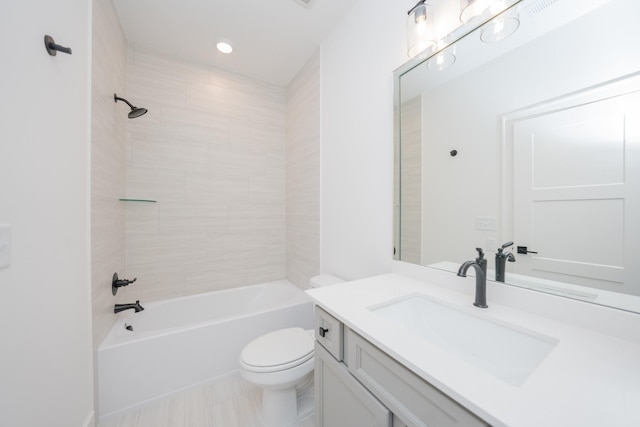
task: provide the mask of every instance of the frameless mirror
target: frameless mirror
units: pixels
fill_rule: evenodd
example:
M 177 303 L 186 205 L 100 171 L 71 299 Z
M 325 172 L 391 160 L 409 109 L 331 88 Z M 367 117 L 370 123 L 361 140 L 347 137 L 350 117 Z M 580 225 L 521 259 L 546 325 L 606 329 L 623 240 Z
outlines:
M 640 107 L 640 25 L 640 3 L 635 0 L 523 0 L 503 13 L 518 20 L 519 25 L 511 36 L 497 41 L 492 21 L 472 31 L 427 60 L 407 64 L 396 72 L 396 210 L 395 237 L 396 259 L 455 272 L 461 263 L 476 256 L 475 247 L 483 248 L 489 263 L 489 279 L 640 313 Z

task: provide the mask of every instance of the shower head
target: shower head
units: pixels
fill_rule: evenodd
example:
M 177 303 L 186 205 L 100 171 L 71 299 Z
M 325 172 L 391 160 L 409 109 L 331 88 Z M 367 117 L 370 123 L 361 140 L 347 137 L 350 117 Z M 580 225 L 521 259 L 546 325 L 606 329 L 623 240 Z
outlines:
M 148 110 L 145 108 L 134 107 L 131 112 L 128 113 L 128 118 L 132 119 L 135 118 L 139 117 L 147 113 Z
M 131 119 L 139 117 L 147 113 L 148 110 L 145 108 L 136 107 L 126 100 L 126 99 L 118 97 L 117 94 L 114 94 L 114 102 L 120 101 L 124 101 L 131 109 L 131 110 L 128 114 L 128 118 Z

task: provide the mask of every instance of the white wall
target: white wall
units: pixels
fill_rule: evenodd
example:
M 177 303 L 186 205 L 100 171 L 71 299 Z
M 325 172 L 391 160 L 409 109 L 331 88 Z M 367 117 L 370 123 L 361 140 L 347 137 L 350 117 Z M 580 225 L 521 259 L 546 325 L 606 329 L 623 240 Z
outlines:
M 393 166 L 393 71 L 407 61 L 405 25 L 406 13 L 415 3 L 414 1 L 360 0 L 321 46 L 321 140 L 321 271 L 350 279 L 358 278 L 390 271 L 392 258 Z
M 0 288 L 3 303 L 0 312 L 0 425 L 24 427 L 48 426 L 75 427 L 93 424 L 93 389 L 91 354 L 91 315 L 89 249 L 89 207 L 91 4 L 82 0 L 0 2 L 0 36 L 4 40 L 0 73 L 0 224 L 12 224 L 11 267 L 0 270 Z M 51 34 L 57 42 L 73 49 L 73 55 L 59 54 L 53 58 L 46 53 L 43 41 L 44 34 Z

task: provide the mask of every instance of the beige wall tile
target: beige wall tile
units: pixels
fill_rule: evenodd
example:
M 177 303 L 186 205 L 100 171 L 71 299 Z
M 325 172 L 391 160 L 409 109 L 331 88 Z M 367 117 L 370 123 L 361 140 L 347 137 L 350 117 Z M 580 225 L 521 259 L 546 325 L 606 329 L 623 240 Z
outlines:
M 155 206 L 127 204 L 126 248 L 127 274 L 138 277 L 139 281 L 127 291 L 129 298 L 145 301 L 228 288 L 284 278 L 286 261 L 285 238 L 285 89 L 202 65 L 193 64 L 131 45 L 128 57 L 128 93 L 138 106 L 148 107 L 149 114 L 127 122 L 127 196 L 157 199 Z
M 290 84 L 287 89 L 286 156 L 286 216 L 287 278 L 297 286 L 306 290 L 310 277 L 319 273 L 319 205 L 320 137 L 320 79 L 319 75 L 320 61 L 319 55 L 317 51 Z
M 91 174 L 91 242 L 93 335 L 94 349 L 100 344 L 113 324 L 113 305 L 117 299 L 111 294 L 111 282 L 113 273 L 117 272 L 122 276 L 125 271 L 125 205 L 117 200 L 125 195 L 125 124 L 129 109 L 124 103 L 114 103 L 113 93 L 126 98 L 126 66 L 127 50 L 126 41 L 110 1 L 93 1 L 92 109 Z
M 422 143 L 422 97 L 418 96 L 402 104 L 402 133 L 401 137 L 402 145 L 401 173 L 402 193 L 400 214 L 402 215 L 402 228 L 396 227 L 401 230 L 400 241 L 401 257 L 403 261 L 419 264 L 422 262 L 422 251 L 421 247 L 422 225 Z
M 139 299 L 143 302 L 252 284 L 286 277 L 304 289 L 319 267 L 319 55 L 315 54 L 286 89 L 202 65 L 190 63 L 136 46 L 127 46 L 112 9 L 101 2 L 96 2 L 94 39 L 93 146 L 92 166 L 94 311 L 96 344 L 101 341 L 113 322 L 112 303 Z M 135 105 L 148 108 L 149 114 L 134 120 L 126 120 L 127 106 L 112 103 L 113 91 L 124 97 Z M 122 276 L 139 278 L 135 285 L 121 289 L 115 300 L 110 293 L 111 274 L 116 271 Z M 158 203 L 118 202 L 119 197 L 151 199 Z

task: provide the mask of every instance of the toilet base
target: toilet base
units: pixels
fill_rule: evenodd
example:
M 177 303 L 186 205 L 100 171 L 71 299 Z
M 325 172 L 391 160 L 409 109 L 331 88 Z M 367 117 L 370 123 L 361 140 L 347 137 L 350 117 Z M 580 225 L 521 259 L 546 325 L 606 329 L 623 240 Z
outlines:
M 314 397 L 314 391 L 313 374 L 310 374 L 308 382 L 298 387 L 297 398 L 298 419 L 299 421 L 305 418 L 313 413 L 314 408 L 315 404 Z
M 313 377 L 310 376 L 311 380 L 304 383 L 301 388 L 292 387 L 283 389 L 263 389 L 261 415 L 261 421 L 265 427 L 285 427 L 293 425 L 313 412 Z

